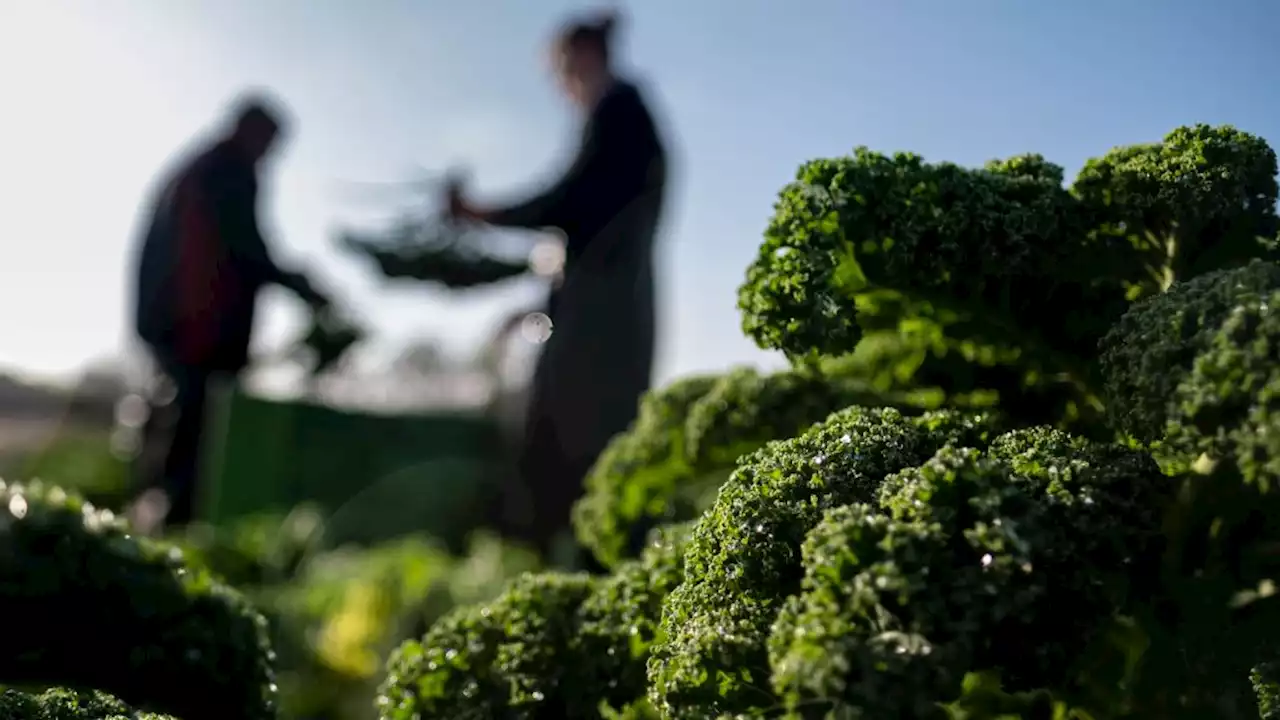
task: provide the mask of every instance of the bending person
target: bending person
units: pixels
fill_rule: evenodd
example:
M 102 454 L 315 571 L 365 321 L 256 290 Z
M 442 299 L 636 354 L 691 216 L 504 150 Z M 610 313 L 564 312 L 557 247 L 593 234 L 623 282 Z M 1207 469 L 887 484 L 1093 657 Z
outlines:
M 301 273 L 285 271 L 274 261 L 257 221 L 258 176 L 260 163 L 278 143 L 282 121 L 264 100 L 246 100 L 241 104 L 228 132 L 197 151 L 164 180 L 143 240 L 135 278 L 135 330 L 174 392 L 168 407 L 154 408 L 143 437 L 167 443 L 154 469 L 143 463 L 143 476 L 137 479 L 142 496 L 130 511 L 141 526 L 151 525 L 158 512 L 168 524 L 182 524 L 192 519 L 204 423 L 206 391 L 212 379 L 233 378 L 246 367 L 259 290 L 270 283 L 292 290 L 315 308 L 328 303 Z
M 525 538 L 545 550 L 568 528 L 572 504 L 580 496 L 584 477 L 612 436 L 626 429 L 635 416 L 640 397 L 650 388 L 655 339 L 654 239 L 663 209 L 667 171 L 665 146 L 639 88 L 616 74 L 611 50 L 615 18 L 610 15 L 598 20 L 572 22 L 558 34 L 552 50 L 559 87 L 585 118 L 580 149 L 566 173 L 548 189 L 525 201 L 503 207 L 482 208 L 465 201 L 454 186 L 448 199 L 453 216 L 511 228 L 557 228 L 567 237 L 563 281 L 551 291 L 546 308 L 554 328 L 540 355 L 534 377 L 520 466 L 532 505 Z

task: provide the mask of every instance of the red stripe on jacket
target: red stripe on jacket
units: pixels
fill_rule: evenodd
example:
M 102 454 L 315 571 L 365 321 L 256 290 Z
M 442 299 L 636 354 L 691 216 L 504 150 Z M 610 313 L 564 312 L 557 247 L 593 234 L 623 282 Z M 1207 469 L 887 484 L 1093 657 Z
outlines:
M 221 320 L 234 299 L 238 284 L 217 227 L 216 212 L 197 181 L 198 172 L 181 180 L 175 199 L 177 204 L 177 253 L 175 273 L 175 313 L 176 349 L 181 362 L 198 365 L 213 361 L 219 349 Z

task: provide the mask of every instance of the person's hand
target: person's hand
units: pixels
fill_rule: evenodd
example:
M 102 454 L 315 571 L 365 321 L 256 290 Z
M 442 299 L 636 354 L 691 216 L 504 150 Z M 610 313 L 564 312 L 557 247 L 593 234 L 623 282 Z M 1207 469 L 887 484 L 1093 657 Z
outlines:
M 320 311 L 329 307 L 332 303 L 327 296 L 315 288 L 307 276 L 301 273 L 291 273 L 288 278 L 288 282 L 295 293 L 315 311 Z
M 466 208 L 466 204 L 462 196 L 462 184 L 460 179 L 455 176 L 451 176 L 446 180 L 445 187 L 445 200 L 444 204 L 449 217 L 452 219 L 459 219 L 464 216 Z
M 463 195 L 463 180 L 457 172 L 450 174 L 445 181 L 445 206 L 447 214 L 451 219 L 456 220 L 483 221 L 483 214 L 466 201 Z
M 318 291 L 313 288 L 306 300 L 309 306 L 316 312 L 322 312 L 332 308 L 332 301 L 328 296 Z

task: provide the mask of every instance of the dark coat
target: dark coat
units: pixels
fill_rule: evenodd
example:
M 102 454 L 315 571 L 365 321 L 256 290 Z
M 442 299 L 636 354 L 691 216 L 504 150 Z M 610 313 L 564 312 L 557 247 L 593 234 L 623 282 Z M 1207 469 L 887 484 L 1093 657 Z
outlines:
M 225 141 L 212 145 L 181 165 L 162 187 L 143 238 L 135 275 L 135 332 L 164 363 L 235 373 L 246 366 L 259 289 L 269 283 L 289 284 L 293 280 L 274 263 L 259 229 L 256 211 L 258 188 L 255 165 Z
M 613 435 L 625 430 L 636 414 L 639 398 L 650 388 L 655 342 L 654 242 L 663 209 L 667 176 L 666 152 L 655 123 L 637 87 L 619 81 L 602 98 L 584 126 L 580 148 L 568 171 L 551 187 L 530 200 L 490 214 L 494 225 L 560 229 L 567 240 L 563 283 L 550 296 L 547 309 L 554 329 L 540 356 L 534 378 L 529 416 L 526 473 L 539 489 L 546 475 L 564 475 L 576 497 L 583 475 Z M 560 498 L 544 511 L 564 516 L 569 498 Z

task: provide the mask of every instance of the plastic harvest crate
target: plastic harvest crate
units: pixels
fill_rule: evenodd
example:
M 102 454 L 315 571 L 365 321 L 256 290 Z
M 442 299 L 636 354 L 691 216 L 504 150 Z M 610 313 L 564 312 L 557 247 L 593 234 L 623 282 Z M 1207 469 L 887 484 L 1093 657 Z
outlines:
M 484 414 L 445 413 L 385 416 L 340 410 L 313 403 L 267 400 L 224 389 L 215 391 L 203 453 L 204 480 L 197 512 L 201 519 L 220 525 L 240 517 L 267 511 L 285 511 L 303 502 L 315 503 L 330 517 L 328 532 L 350 541 L 371 541 L 408 532 L 425 531 L 450 539 L 485 522 L 486 501 L 505 467 L 504 447 L 497 424 Z

